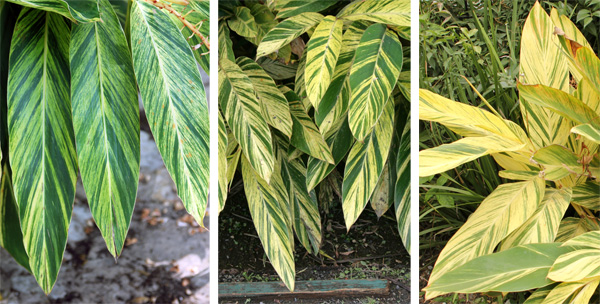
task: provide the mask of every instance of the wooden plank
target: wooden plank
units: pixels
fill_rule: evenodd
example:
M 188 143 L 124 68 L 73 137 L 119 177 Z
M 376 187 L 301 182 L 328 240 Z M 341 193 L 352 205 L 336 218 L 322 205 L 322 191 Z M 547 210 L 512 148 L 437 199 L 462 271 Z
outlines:
M 282 282 L 254 282 L 222 283 L 219 284 L 219 299 L 250 298 L 313 298 L 336 297 L 359 296 L 384 296 L 389 294 L 389 281 L 380 279 L 365 279 L 361 280 L 331 280 L 297 281 L 295 284 L 295 288 L 294 292 L 290 292 Z

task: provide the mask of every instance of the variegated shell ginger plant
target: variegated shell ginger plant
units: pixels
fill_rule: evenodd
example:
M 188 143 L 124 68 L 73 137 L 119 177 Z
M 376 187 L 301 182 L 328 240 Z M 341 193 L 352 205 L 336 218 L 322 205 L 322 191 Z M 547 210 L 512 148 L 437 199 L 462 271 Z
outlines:
M 490 111 L 474 106 L 453 101 L 425 90 L 420 90 L 419 119 L 443 124 L 464 138 L 452 143 L 420 151 L 419 156 L 419 176 L 428 176 L 443 172 L 488 154 L 503 168 L 498 176 L 510 181 L 500 186 L 481 202 L 478 208 L 448 242 L 439 255 L 425 288 L 427 300 L 448 293 L 531 292 L 525 303 L 588 303 L 600 283 L 600 228 L 598 215 L 600 208 L 600 163 L 598 153 L 600 139 L 600 62 L 581 33 L 566 16 L 560 16 L 554 8 L 549 16 L 536 2 L 523 27 L 520 58 L 519 103 L 525 127 L 503 118 L 484 100 Z
M 410 0 L 362 0 L 350 2 L 333 0 L 289 1 L 220 1 L 219 45 L 219 195 L 220 209 L 224 208 L 229 186 L 237 169 L 241 171 L 246 197 L 254 224 L 270 262 L 289 289 L 293 291 L 295 282 L 294 234 L 307 251 L 316 255 L 320 252 L 322 236 L 319 200 L 333 201 L 334 193 L 342 193 L 342 207 L 346 225 L 349 230 L 369 202 L 380 216 L 394 205 L 400 234 L 406 248 L 410 248 L 409 194 L 408 97 L 409 62 L 404 57 L 401 38 L 408 39 L 410 28 Z
M 134 209 L 140 169 L 140 118 L 138 96 L 142 99 L 151 130 L 166 167 L 188 212 L 202 225 L 208 197 L 209 131 L 207 102 L 198 64 L 208 73 L 208 23 L 208 1 L 186 0 L 184 5 L 158 1 L 58 0 L 0 0 L 0 140 L 2 151 L 2 167 L 0 207 L 0 243 L 19 263 L 33 274 L 45 293 L 49 293 L 56 281 L 65 250 L 75 195 L 77 175 L 79 171 L 92 215 L 106 243 L 108 251 L 116 258 L 121 254 Z

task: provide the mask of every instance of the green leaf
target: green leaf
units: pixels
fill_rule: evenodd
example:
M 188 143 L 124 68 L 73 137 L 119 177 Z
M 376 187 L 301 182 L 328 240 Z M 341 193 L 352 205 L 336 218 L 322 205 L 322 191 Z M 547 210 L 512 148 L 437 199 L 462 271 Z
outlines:
M 571 247 L 562 247 L 560 243 L 549 243 L 547 244 L 533 244 L 523 245 L 500 252 L 478 257 L 442 275 L 434 282 L 425 288 L 426 291 L 468 293 L 486 292 L 490 291 L 509 292 L 524 291 L 545 286 L 553 283 L 547 276 L 550 268 L 558 257 L 573 250 Z
M 227 177 L 228 168 L 227 167 L 227 149 L 228 143 L 227 130 L 223 119 L 221 113 L 219 113 L 218 118 L 218 163 L 219 171 L 218 169 L 219 203 L 219 213 L 223 210 L 227 196 L 228 192 L 227 185 L 228 184 Z
M 268 32 L 264 37 L 258 46 L 256 58 L 259 58 L 275 52 L 295 39 L 304 33 L 322 20 L 323 16 L 317 13 L 307 12 L 290 18 L 283 21 Z
M 501 185 L 482 201 L 477 209 L 447 243 L 438 258 L 429 279 L 429 285 L 433 284 L 444 274 L 477 257 L 492 253 L 500 241 L 523 224 L 535 211 L 543 198 L 545 189 L 543 179 L 537 178 L 529 181 L 505 184 Z M 426 294 L 427 299 L 435 297 L 444 293 L 430 289 Z
M 7 0 L 7 1 L 27 7 L 33 8 L 56 13 L 64 16 L 75 22 L 91 22 L 100 20 L 98 4 L 96 0 Z
M 349 153 L 344 171 L 344 175 L 342 191 L 342 205 L 346 227 L 349 230 L 364 209 L 372 193 L 383 170 L 384 164 L 390 148 L 394 126 L 394 103 L 391 97 L 385 106 L 382 114 L 370 135 L 365 138 L 364 143 L 356 142 Z
M 222 59 L 219 64 L 219 102 L 221 106 L 221 110 L 225 112 L 225 117 L 235 137 L 236 141 L 240 144 L 243 153 L 256 172 L 268 183 L 272 174 L 274 165 L 273 148 L 271 141 L 271 133 L 262 113 L 262 109 L 259 102 L 256 97 L 253 85 L 251 81 L 236 64 L 226 59 Z
M 318 130 L 316 126 L 306 112 L 304 107 L 297 96 L 293 91 L 290 90 L 284 93 L 284 94 L 288 101 L 293 123 L 292 136 L 290 140 L 291 144 L 303 152 L 308 154 L 311 156 L 327 162 L 333 164 L 334 160 L 331 151 L 329 147 Z
M 23 244 L 23 233 L 22 235 L 19 219 L 19 215 L 14 196 L 11 175 L 8 168 L 8 164 L 5 164 L 2 169 L 2 173 L 0 185 L 0 244 L 15 260 L 18 263 L 30 271 L 29 262 L 29 258 Z
M 342 49 L 338 58 L 332 80 L 323 97 L 318 103 L 315 114 L 315 121 L 318 126 L 321 133 L 325 135 L 329 134 L 331 129 L 338 124 L 340 120 L 346 120 L 350 96 L 350 88 L 348 79 L 351 66 L 354 61 L 355 53 L 357 47 L 364 32 L 367 26 L 364 22 L 353 22 L 343 34 Z
M 351 93 L 349 108 L 349 124 L 353 134 L 358 141 L 363 142 L 379 118 L 399 76 L 403 61 L 402 47 L 395 33 L 389 30 L 382 24 L 374 24 L 365 30 L 357 49 L 355 58 L 350 71 L 349 82 Z
M 256 63 L 252 60 L 246 57 L 238 57 L 236 62 L 241 69 L 249 78 L 260 103 L 262 114 L 268 124 L 279 130 L 289 138 L 292 134 L 292 121 L 289 108 L 288 103 L 285 97 L 277 87 L 273 79 Z
M 554 241 L 559 228 L 560 222 L 569 206 L 572 192 L 570 188 L 564 188 L 560 190 L 552 188 L 548 188 L 545 192 L 544 198 L 532 216 L 522 225 L 508 236 L 501 244 L 500 250 L 505 250 L 512 247 L 533 243 L 550 243 Z
M 600 210 L 600 199 L 597 197 L 600 192 L 600 183 L 589 179 L 586 183 L 580 184 L 573 188 L 572 202 L 578 205 L 594 210 Z
M 210 33 L 209 0 L 189 0 L 189 4 L 181 9 L 182 13 L 187 21 L 193 25 L 195 25 L 199 32 L 204 36 L 206 40 L 209 40 Z M 173 14 L 169 14 L 171 19 L 181 31 L 192 49 L 195 58 L 198 63 L 207 74 L 210 74 L 210 52 L 207 46 L 203 43 L 202 39 L 186 26 Z
M 134 68 L 142 99 L 150 127 L 165 164 L 177 188 L 177 192 L 188 212 L 202 225 L 207 203 L 209 175 L 209 123 L 207 102 L 201 77 L 191 50 L 185 38 L 166 13 L 145 2 L 137 0 L 131 6 L 131 45 Z
M 307 45 L 306 67 L 304 71 L 308 98 L 316 109 L 318 105 L 330 84 L 342 45 L 342 32 L 343 22 L 337 19 L 333 16 L 326 16 L 316 28 Z
M 235 139 L 235 138 L 231 132 L 228 132 L 227 137 L 227 183 L 230 186 L 235 174 L 238 164 L 240 157 L 241 152 L 241 148 Z
M 378 23 L 387 24 L 406 27 L 410 27 L 410 15 L 411 11 L 410 0 L 357 0 L 347 6 L 338 13 L 338 18 L 342 18 L 348 20 L 365 20 Z
M 410 174 L 411 170 L 410 165 L 410 117 L 408 117 L 400 139 L 400 145 L 397 152 L 396 169 L 397 180 L 395 186 L 394 194 L 395 210 L 399 233 L 402 239 L 403 243 L 410 255 L 411 251 L 411 237 L 410 202 L 411 195 L 410 186 L 411 181 Z
M 251 13 L 255 20 L 257 29 L 257 35 L 253 38 L 245 38 L 253 43 L 253 44 L 258 45 L 265 35 L 274 27 L 279 23 L 275 20 L 275 16 L 268 7 L 257 2 L 246 2 L 245 5 L 250 9 Z
M 286 2 L 279 10 L 277 14 L 277 19 L 283 19 L 295 16 L 302 13 L 309 12 L 318 12 L 322 11 L 335 4 L 339 0 L 291 0 Z
M 243 6 L 239 6 L 234 9 L 234 17 L 228 20 L 228 24 L 230 28 L 241 36 L 251 38 L 255 37 L 257 34 L 257 26 L 253 16 L 249 8 Z
M 335 168 L 345 157 L 355 141 L 349 128 L 347 119 L 342 120 L 337 123 L 338 126 L 333 129 L 325 136 L 325 140 L 332 153 L 334 164 L 313 157 L 309 157 L 307 165 L 307 186 L 309 190 L 313 189 L 331 173 Z
M 593 142 L 597 144 L 600 144 L 600 129 L 596 128 L 591 124 L 587 123 L 589 124 L 584 124 L 578 125 L 572 128 L 571 131 L 572 133 L 579 134 L 585 137 Z
M 8 80 L 8 103 L 9 153 L 13 172 L 14 192 L 18 208 L 25 248 L 30 258 L 29 263 L 33 274 L 45 293 L 50 292 L 56 280 L 66 245 L 68 228 L 74 199 L 77 173 L 77 163 L 69 94 L 69 28 L 61 15 L 25 7 L 21 12 L 17 22 L 18 34 L 13 36 L 10 58 L 10 72 Z
M 316 197 L 315 191 L 309 191 L 306 185 L 306 169 L 302 163 L 297 160 L 283 161 L 283 166 L 285 166 L 290 178 L 290 199 L 293 206 L 293 224 L 295 232 L 303 246 L 310 252 L 316 255 L 319 251 L 322 236 L 321 229 L 321 220 Z
M 71 87 L 73 121 L 82 181 L 94 219 L 106 242 L 108 250 L 115 257 L 119 256 L 124 244 L 132 215 L 136 197 L 140 164 L 140 135 L 139 110 L 135 78 L 127 41 L 115 13 L 107 0 L 100 0 L 100 9 L 104 22 L 73 24 L 70 47 Z
M 288 225 L 290 215 L 286 213 L 288 209 L 283 207 L 278 201 L 277 195 L 270 185 L 259 176 L 254 170 L 247 159 L 243 155 L 242 160 L 242 171 L 244 187 L 248 202 L 251 215 L 259 237 L 265 250 L 266 254 L 274 268 L 285 284 L 292 292 L 294 288 L 295 270 L 293 253 L 293 249 L 290 244 L 294 240 L 290 240 L 291 231 L 292 227 Z

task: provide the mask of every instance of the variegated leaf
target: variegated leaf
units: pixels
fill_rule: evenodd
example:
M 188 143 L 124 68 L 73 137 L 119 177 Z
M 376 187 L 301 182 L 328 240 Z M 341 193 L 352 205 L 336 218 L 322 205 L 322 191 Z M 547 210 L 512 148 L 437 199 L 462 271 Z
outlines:
M 208 42 L 210 40 L 209 36 L 210 36 L 209 0 L 189 0 L 189 4 L 181 9 L 182 13 L 187 21 L 195 26 Z M 181 22 L 177 16 L 173 14 L 168 14 L 183 34 L 187 39 L 188 43 L 192 49 L 195 59 L 204 71 L 205 73 L 210 74 L 210 52 L 208 47 L 199 36 Z
M 75 22 L 83 22 L 81 23 L 96 21 L 100 20 L 98 4 L 96 0 L 6 0 L 9 2 L 15 3 L 23 6 L 47 11 L 57 13 L 66 17 Z
M 357 0 L 348 5 L 338 13 L 338 17 L 348 20 L 367 20 L 373 22 L 406 27 L 410 27 L 410 21 L 411 7 L 410 0 Z
M 501 185 L 482 201 L 477 209 L 447 243 L 438 258 L 429 279 L 429 287 L 433 284 L 444 274 L 477 257 L 492 253 L 500 241 L 527 221 L 535 211 L 543 198 L 545 189 L 544 182 L 540 177 L 532 180 Z M 425 298 L 430 299 L 445 293 L 433 290 L 428 290 Z
M 241 148 L 235 139 L 235 138 L 231 132 L 228 132 L 227 137 L 227 154 L 226 152 L 227 158 L 227 185 L 231 186 L 238 164 L 240 157 L 241 152 Z
M 258 45 L 265 35 L 274 27 L 279 23 L 275 19 L 275 15 L 270 11 L 268 7 L 257 2 L 246 2 L 245 5 L 249 8 L 252 15 L 256 23 L 257 32 L 255 37 L 251 38 L 246 37 L 246 39 L 252 42 L 253 44 Z
M 390 98 L 384 108 L 381 116 L 377 122 L 371 134 L 366 137 L 363 143 L 357 141 L 352 148 L 349 153 L 344 171 L 342 207 L 347 230 L 352 226 L 364 209 L 374 189 L 381 174 L 388 155 L 394 129 L 394 101 Z
M 290 290 L 294 291 L 295 269 L 293 254 L 293 250 L 290 244 L 291 227 L 288 223 L 291 215 L 286 213 L 290 210 L 283 207 L 278 202 L 277 195 L 270 185 L 257 174 L 249 163 L 245 156 L 242 156 L 242 172 L 245 192 L 247 197 L 250 211 L 253 221 L 266 253 L 271 263 L 285 284 Z
M 73 120 L 81 177 L 93 217 L 105 240 L 109 251 L 115 257 L 119 256 L 124 244 L 135 204 L 140 166 L 140 128 L 138 99 L 134 72 L 127 42 L 116 15 L 108 0 L 99 0 L 100 10 L 104 22 L 99 22 L 73 25 L 70 45 L 71 89 Z
M 330 149 L 326 142 L 314 123 L 308 115 L 304 107 L 295 93 L 288 89 L 284 94 L 288 101 L 293 123 L 292 135 L 290 142 L 294 147 L 311 156 L 327 162 L 333 164 L 334 160 Z
M 543 304 L 583 303 L 590 303 L 590 299 L 593 295 L 600 282 L 600 278 L 592 278 L 574 282 L 565 282 L 558 285 L 550 291 L 544 300 Z
M 548 278 L 554 281 L 561 282 L 571 282 L 600 276 L 600 248 L 594 249 L 581 249 L 561 255 L 552 266 L 548 274 Z M 592 240 L 597 243 L 600 239 L 600 235 L 595 235 L 597 236 Z
M 600 210 L 600 200 L 599 196 L 600 190 L 600 183 L 597 181 L 589 180 L 585 183 L 579 184 L 573 188 L 572 202 L 578 205 L 594 210 Z
M 593 219 L 589 218 L 583 218 L 567 217 L 561 221 L 557 235 L 554 242 L 565 242 L 582 234 L 591 231 L 596 230 L 600 230 L 600 224 Z
M 467 262 L 442 275 L 434 282 L 424 289 L 429 292 L 433 291 L 443 293 L 453 292 L 462 293 L 470 293 L 494 291 L 503 292 L 509 292 L 524 291 L 545 286 L 553 283 L 547 276 L 549 271 L 554 262 L 562 255 L 574 250 L 570 247 L 561 247 L 561 243 L 550 243 L 546 244 L 533 244 L 523 245 L 500 252 L 481 256 Z
M 532 160 L 545 167 L 545 179 L 550 180 L 559 180 L 573 173 L 578 174 L 583 174 L 583 169 L 582 165 L 578 163 L 578 159 L 576 155 L 568 149 L 558 145 L 551 145 L 538 150 L 532 157 Z
M 571 67 L 576 70 L 574 74 L 578 74 L 582 75 L 582 79 L 585 79 L 597 93 L 600 93 L 600 60 L 590 47 L 583 46 L 577 42 L 572 40 L 568 37 L 561 35 L 559 39 L 565 52 L 566 52 L 571 63 Z
M 569 82 L 568 63 L 566 58 L 562 53 L 557 36 L 554 33 L 555 25 L 537 1 L 531 10 L 523 28 L 521 39 L 520 64 L 521 82 L 526 84 L 543 85 L 567 92 L 569 88 Z M 532 104 L 520 96 L 520 106 L 523 119 L 534 148 L 540 148 L 552 144 L 565 144 L 568 138 L 570 126 L 568 122 L 557 114 L 536 104 Z
M 10 60 L 10 72 L 8 80 L 8 117 L 10 161 L 13 173 L 14 193 L 18 208 L 24 245 L 29 256 L 30 269 L 46 294 L 50 292 L 56 280 L 65 248 L 75 192 L 75 183 L 77 175 L 77 163 L 69 91 L 69 29 L 63 17 L 54 13 L 28 8 L 21 11 L 11 45 Z
M 587 47 L 591 47 L 588 42 L 584 36 L 573 22 L 567 16 L 563 15 L 559 15 L 557 9 L 553 7 L 550 14 L 551 19 L 554 24 L 558 29 L 555 29 L 555 33 L 559 29 L 563 32 L 569 37 L 580 44 Z M 583 76 L 579 73 L 576 67 L 572 61 L 569 61 L 569 70 L 578 83 L 581 82 Z
M 228 144 L 227 129 L 223 119 L 221 113 L 219 113 L 218 118 L 218 168 L 219 204 L 219 212 L 223 210 L 227 198 L 228 190 L 227 171 L 228 173 L 227 162 L 227 148 Z
M 410 166 L 411 159 L 410 154 L 410 114 L 406 121 L 400 140 L 400 144 L 397 152 L 396 167 L 396 171 L 397 179 L 394 192 L 395 212 L 398 226 L 398 230 L 404 245 L 409 254 L 411 253 L 411 223 L 410 208 L 411 192 L 410 187 L 411 179 L 410 175 L 411 171 Z
M 523 304 L 543 304 L 543 302 L 546 297 L 550 292 L 552 289 L 558 285 L 558 283 L 554 283 L 537 289 L 531 294 Z
M 306 85 L 306 89 L 308 97 L 313 106 L 317 108 L 322 98 L 330 84 L 342 45 L 342 32 L 343 22 L 333 16 L 326 16 L 316 28 L 307 45 L 306 64 L 304 74 Z
M 277 13 L 277 19 L 283 19 L 295 16 L 302 13 L 309 12 L 319 12 L 326 9 L 331 6 L 335 4 L 339 0 L 291 0 L 284 3 Z
M 571 129 L 571 132 L 577 134 L 581 135 L 593 142 L 597 144 L 600 144 L 600 128 L 597 128 L 593 126 L 594 125 L 587 123 L 589 124 L 581 124 L 576 126 Z
M 249 78 L 260 103 L 262 114 L 268 124 L 279 130 L 290 138 L 292 134 L 292 120 L 288 103 L 285 97 L 277 87 L 273 79 L 256 63 L 252 60 L 246 57 L 238 57 L 235 62 Z
M 191 50 L 185 38 L 169 17 L 168 13 L 157 9 L 152 5 L 143 1 L 135 0 L 131 7 L 131 45 L 134 69 L 151 130 L 165 164 L 177 188 L 177 192 L 188 212 L 202 225 L 207 204 L 209 175 L 209 123 L 207 101 L 201 77 Z
M 243 6 L 239 6 L 234 9 L 234 17 L 228 20 L 228 24 L 232 30 L 241 36 L 249 38 L 254 38 L 257 34 L 257 26 L 253 16 L 249 8 Z
M 385 105 L 396 83 L 401 70 L 403 57 L 401 44 L 397 36 L 383 24 L 375 24 L 366 29 L 356 50 L 355 58 L 350 70 L 349 83 L 351 94 L 348 113 L 350 129 L 357 140 L 361 142 L 370 134 L 373 127 L 382 113 Z
M 565 242 L 564 242 L 563 246 L 570 246 L 579 248 L 592 249 L 600 249 L 600 243 L 596 241 L 600 238 L 600 230 L 597 229 L 592 231 L 579 235 Z
M 500 250 L 505 250 L 520 245 L 524 245 L 534 243 L 550 243 L 554 241 L 559 228 L 560 222 L 569 206 L 571 198 L 572 190 L 568 188 L 559 189 L 548 188 L 545 192 L 544 198 L 532 216 L 522 225 L 505 238 L 500 247 Z
M 268 32 L 263 38 L 258 46 L 256 58 L 259 58 L 275 52 L 295 39 L 320 22 L 324 17 L 320 14 L 311 12 L 307 12 L 292 17 L 285 20 L 280 23 Z
M 29 267 L 29 258 L 25 249 L 19 219 L 19 215 L 14 196 L 11 175 L 8 168 L 8 164 L 2 165 L 2 174 L 0 184 L 0 246 L 4 248 L 15 260 L 18 263 L 29 271 L 31 271 Z
M 221 108 L 225 113 L 225 117 L 237 142 L 240 144 L 243 153 L 256 172 L 268 183 L 274 167 L 273 149 L 271 141 L 271 133 L 267 124 L 262 114 L 262 109 L 256 97 L 253 85 L 251 81 L 236 64 L 226 59 L 222 59 L 219 63 L 219 101 Z
M 219 24 L 219 30 L 218 35 L 219 37 L 218 42 L 219 56 L 219 60 L 222 60 L 223 57 L 233 62 L 235 61 L 235 56 L 232 49 L 232 42 L 230 36 L 230 32 L 228 26 L 223 23 Z

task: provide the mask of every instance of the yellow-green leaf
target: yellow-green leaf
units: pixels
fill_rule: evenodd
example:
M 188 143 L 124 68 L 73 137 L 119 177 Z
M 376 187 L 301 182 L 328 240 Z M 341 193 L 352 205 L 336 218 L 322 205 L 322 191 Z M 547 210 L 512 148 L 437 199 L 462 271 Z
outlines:
M 600 248 L 594 249 L 581 249 L 561 255 L 552 266 L 548 274 L 548 278 L 554 281 L 563 282 L 570 282 L 577 281 L 598 276 L 600 276 Z M 593 242 L 598 242 L 600 239 L 600 234 L 596 234 L 596 238 L 592 239 Z
M 351 94 L 348 112 L 350 129 L 357 140 L 361 142 L 368 136 L 382 113 L 396 83 L 401 70 L 403 58 L 402 47 L 398 38 L 395 33 L 388 29 L 382 24 L 375 24 L 368 27 L 364 32 L 356 51 L 355 57 L 350 70 L 349 83 Z
M 578 159 L 576 155 L 568 149 L 558 145 L 551 145 L 538 150 L 531 159 L 545 167 L 545 178 L 549 180 L 558 180 L 567 176 L 572 173 L 579 174 L 583 173 L 582 165 L 578 163 Z
M 310 12 L 318 12 L 326 9 L 339 1 L 337 0 L 292 0 L 288 1 L 285 1 L 281 8 L 279 10 L 277 14 L 277 19 L 283 19 L 295 16 L 301 13 Z
M 223 210 L 227 198 L 228 190 L 227 184 L 228 186 L 227 174 L 228 170 L 227 163 L 227 148 L 228 144 L 227 129 L 223 119 L 221 113 L 219 113 L 218 118 L 218 167 L 219 205 L 219 212 Z
M 572 133 L 579 134 L 583 136 L 593 142 L 597 144 L 600 144 L 600 129 L 595 127 L 588 123 L 589 124 L 581 124 L 574 127 L 571 130 Z
M 600 184 L 598 181 L 588 180 L 586 183 L 580 184 L 574 187 L 573 190 L 572 202 L 578 205 L 594 210 L 600 210 L 600 200 L 599 196 L 600 190 Z
M 410 20 L 411 4 L 410 0 L 357 0 L 348 5 L 338 13 L 338 17 L 348 20 L 367 20 L 373 22 L 406 27 L 410 27 Z
M 24 245 L 29 257 L 30 268 L 38 283 L 47 295 L 50 292 L 56 280 L 66 245 L 68 228 L 70 221 L 75 192 L 75 183 L 77 176 L 77 159 L 73 129 L 69 88 L 70 77 L 69 68 L 69 44 L 70 30 L 63 17 L 54 13 L 25 7 L 21 11 L 12 40 L 9 63 L 10 71 L 8 79 L 8 107 L 9 151 L 15 198 L 17 203 Z
M 555 239 L 556 242 L 565 242 L 582 234 L 591 231 L 596 230 L 600 230 L 600 224 L 591 218 L 583 218 L 567 217 L 561 221 L 557 235 Z
M 97 0 L 6 0 L 9 2 L 15 3 L 23 6 L 32 8 L 56 13 L 64 16 L 75 22 L 83 22 L 81 23 L 96 21 L 100 20 L 100 15 Z
M 306 83 L 306 90 L 309 100 L 316 109 L 330 84 L 342 45 L 342 32 L 343 22 L 333 16 L 326 16 L 316 28 L 309 41 L 305 52 L 307 52 L 304 75 Z
M 505 184 L 501 185 L 482 201 L 477 209 L 447 243 L 438 258 L 429 279 L 429 285 L 433 284 L 444 274 L 477 257 L 492 253 L 498 244 L 508 235 L 527 221 L 535 211 L 543 198 L 545 189 L 543 179 L 538 178 L 528 181 Z M 427 291 L 426 298 L 431 299 L 445 292 Z
M 249 38 L 254 38 L 257 34 L 257 26 L 253 16 L 249 8 L 242 6 L 238 6 L 233 10 L 234 16 L 228 20 L 228 24 L 232 30 L 241 36 Z
M 543 304 L 583 303 L 589 303 L 590 298 L 593 296 L 596 289 L 600 283 L 600 278 L 592 278 L 574 282 L 565 282 L 558 285 L 550 291 L 544 300 Z
M 263 38 L 258 46 L 256 58 L 259 58 L 275 52 L 295 39 L 320 22 L 324 17 L 320 14 L 311 12 L 307 12 L 292 17 L 285 20 L 280 23 L 268 32 Z

